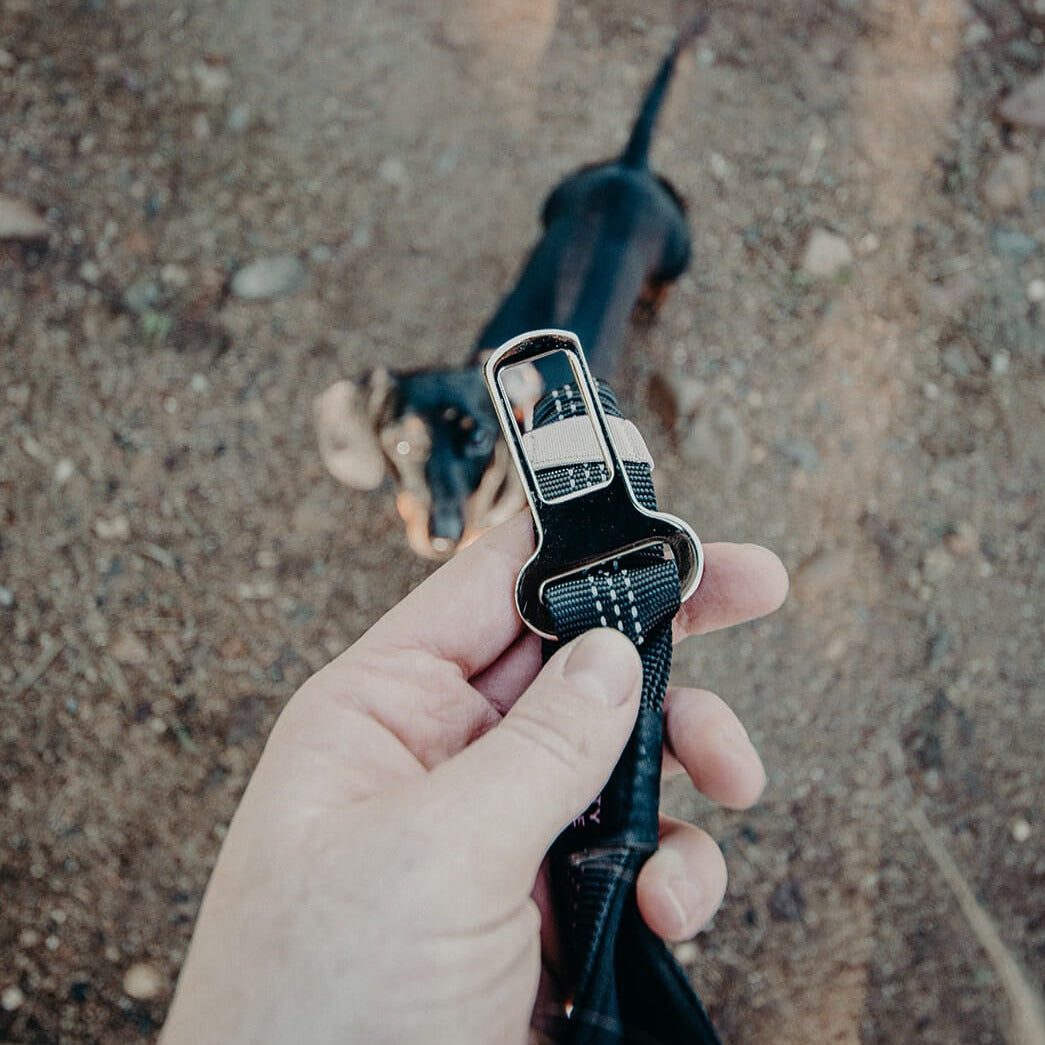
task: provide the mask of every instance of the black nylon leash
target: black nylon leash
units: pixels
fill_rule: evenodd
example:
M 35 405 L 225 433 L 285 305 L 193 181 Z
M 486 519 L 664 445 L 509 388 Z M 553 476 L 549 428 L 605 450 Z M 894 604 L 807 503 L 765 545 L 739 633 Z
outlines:
M 602 543 L 609 554 L 578 570 L 572 560 L 536 587 L 543 613 L 545 661 L 561 644 L 596 626 L 616 627 L 636 644 L 644 668 L 640 708 L 633 732 L 608 783 L 596 801 L 560 835 L 551 852 L 552 889 L 573 992 L 565 1042 L 575 1045 L 722 1045 L 686 975 L 662 940 L 647 927 L 638 910 L 634 886 L 642 865 L 657 848 L 660 776 L 663 736 L 662 708 L 671 664 L 671 622 L 682 600 L 681 564 L 692 584 L 692 564 L 677 554 L 667 558 L 661 544 L 638 546 L 624 523 L 622 545 L 614 545 L 612 527 Z M 534 454 L 559 424 L 577 418 L 621 418 L 613 393 L 604 385 L 599 386 L 597 404 L 586 366 L 574 367 L 578 382 L 549 392 L 535 409 L 529 458 L 517 430 L 506 431 L 534 511 L 539 547 L 530 565 L 540 560 L 542 543 L 553 544 L 549 526 L 549 505 L 572 500 L 581 505 L 588 491 L 605 488 L 615 467 L 625 472 L 627 492 L 646 514 L 657 512 L 651 464 L 645 451 L 631 455 L 579 453 Z M 573 338 L 562 332 L 539 332 L 507 343 L 487 363 L 487 379 L 497 405 L 497 362 L 521 346 L 539 350 L 541 343 Z M 524 620 L 535 628 L 523 568 L 517 597 Z M 560 548 L 571 548 L 585 536 L 576 534 Z M 605 520 L 587 520 L 594 530 Z M 546 466 L 531 468 L 531 457 Z M 590 394 L 581 394 L 586 379 Z

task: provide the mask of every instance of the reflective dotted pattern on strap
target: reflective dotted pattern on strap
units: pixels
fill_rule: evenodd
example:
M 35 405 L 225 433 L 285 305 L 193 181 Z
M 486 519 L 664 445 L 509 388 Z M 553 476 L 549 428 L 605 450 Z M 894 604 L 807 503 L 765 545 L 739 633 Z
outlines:
M 637 644 L 643 664 L 642 698 L 635 729 L 608 784 L 594 804 L 561 835 L 552 850 L 552 885 L 575 985 L 567 1041 L 572 1045 L 618 1045 L 631 1042 L 647 1045 L 716 1045 L 720 1042 L 686 976 L 664 944 L 647 928 L 635 905 L 634 884 L 643 863 L 657 847 L 659 791 L 663 733 L 662 706 L 671 664 L 671 622 L 679 607 L 679 578 L 675 562 L 646 550 L 546 586 L 543 596 L 562 642 L 596 626 L 615 627 Z M 604 461 L 587 461 L 536 471 L 541 495 L 550 500 L 607 480 Z M 535 408 L 533 436 L 539 440 L 541 428 L 585 413 L 583 401 L 574 387 L 566 386 L 548 393 Z M 649 459 L 633 460 L 618 446 L 637 501 L 652 511 L 656 505 Z M 621 417 L 609 387 L 599 384 L 600 400 L 608 417 Z M 546 660 L 559 645 L 545 642 Z

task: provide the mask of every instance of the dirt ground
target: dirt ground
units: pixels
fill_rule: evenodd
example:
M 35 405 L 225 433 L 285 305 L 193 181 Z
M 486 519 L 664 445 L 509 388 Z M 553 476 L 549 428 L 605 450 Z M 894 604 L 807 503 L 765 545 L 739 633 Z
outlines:
M 25 1043 L 150 1041 L 162 1023 L 210 867 L 268 729 L 293 689 L 429 572 L 407 550 L 388 490 L 353 494 L 322 471 L 311 426 L 311 399 L 331 382 L 382 361 L 403 366 L 462 359 L 535 235 L 540 199 L 563 172 L 619 148 L 642 87 L 692 5 L 673 0 L 510 3 L 301 0 L 2 0 L 0 7 L 0 194 L 31 204 L 50 226 L 46 240 L 0 240 L 0 1041 Z M 725 813 L 673 784 L 665 803 L 707 825 L 725 849 L 732 881 L 726 903 L 706 933 L 678 950 L 729 1042 L 1041 1043 L 1032 1012 L 1045 984 L 1045 708 L 1041 697 L 1045 439 L 1045 150 L 1040 132 L 1005 121 L 997 105 L 1043 72 L 1045 9 L 1037 0 L 791 0 L 722 2 L 675 88 L 656 142 L 655 161 L 690 201 L 696 260 L 652 327 L 637 331 L 619 388 L 657 457 L 661 503 L 711 539 L 753 540 L 775 548 L 792 570 L 793 597 L 773 618 L 682 647 L 675 674 L 729 698 L 763 751 L 771 784 L 756 810 Z M 304 286 L 260 301 L 229 294 L 229 278 L 249 261 L 286 253 L 304 263 Z M 656 375 L 686 387 L 692 407 L 670 428 L 642 391 Z M 816 229 L 830 232 L 844 262 L 821 277 L 806 250 Z

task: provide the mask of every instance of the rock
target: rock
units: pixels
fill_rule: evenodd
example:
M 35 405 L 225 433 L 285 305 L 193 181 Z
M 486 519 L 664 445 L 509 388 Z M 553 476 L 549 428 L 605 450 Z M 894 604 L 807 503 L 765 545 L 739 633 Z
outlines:
M 1000 257 L 1010 258 L 1017 261 L 1023 261 L 1037 253 L 1038 249 L 1038 243 L 1034 238 L 1017 230 L 1000 227 L 993 228 L 991 235 L 991 243 L 993 252 Z
M 129 630 L 119 629 L 115 634 L 109 648 L 113 657 L 118 663 L 126 665 L 140 665 L 147 662 L 150 655 L 147 647 L 137 635 Z
M 1045 279 L 1036 278 L 1029 282 L 1026 289 L 1026 294 L 1028 301 L 1035 304 L 1039 304 L 1045 301 Z
M 725 475 L 736 476 L 742 471 L 750 457 L 750 447 L 747 435 L 736 412 L 725 403 L 719 402 L 712 404 L 704 410 L 681 444 L 680 451 L 685 460 L 701 467 L 716 470 Z
M 140 314 L 156 308 L 160 300 L 160 292 L 158 286 L 151 280 L 146 277 L 141 277 L 128 286 L 123 293 L 123 303 L 129 310 Z
M 807 274 L 817 279 L 831 279 L 841 275 L 852 266 L 853 252 L 844 238 L 823 228 L 814 228 L 808 241 L 801 265 L 802 270 Z
M 783 440 L 777 443 L 777 448 L 783 455 L 800 469 L 804 471 L 810 472 L 819 470 L 821 463 L 818 452 L 813 444 L 807 440 L 801 439 L 794 439 L 790 440 Z
M 62 458 L 56 464 L 53 475 L 55 484 L 60 487 L 69 481 L 75 473 L 76 469 L 75 463 L 69 458 Z
M 306 270 L 300 260 L 292 255 L 277 255 L 256 260 L 238 271 L 231 282 L 231 291 L 235 296 L 245 300 L 265 300 L 294 293 L 302 287 L 306 280 Z
M 50 227 L 31 205 L 15 198 L 0 193 L 0 240 L 9 240 L 25 242 L 36 242 L 47 239 L 50 234 Z
M 5 609 L 13 608 L 15 601 L 14 593 L 9 589 L 5 587 L 0 587 L 0 608 Z
M 164 982 L 162 975 L 152 965 L 142 962 L 131 965 L 125 972 L 122 983 L 124 993 L 133 999 L 143 1001 L 155 999 L 163 990 Z
M 1045 130 L 1045 72 L 1030 80 L 1003 100 L 998 109 L 999 114 L 1004 121 L 1019 127 L 1037 130 Z
M 1027 820 L 1022 817 L 1018 817 L 1011 823 L 1011 833 L 1013 840 L 1018 843 L 1022 843 L 1028 840 L 1032 833 L 1032 829 Z
M 941 363 L 944 369 L 955 377 L 960 379 L 969 378 L 974 368 L 979 369 L 979 362 L 973 363 L 961 345 L 951 343 L 941 353 Z
M 770 896 L 768 907 L 770 916 L 776 921 L 800 921 L 803 917 L 805 902 L 800 884 L 797 879 L 791 878 L 777 885 Z
M 981 194 L 988 208 L 996 214 L 1019 209 L 1029 197 L 1033 183 L 1033 174 L 1031 164 L 1026 156 L 1017 152 L 1007 152 L 999 158 L 981 183 Z
M 198 63 L 193 70 L 193 75 L 204 94 L 221 94 L 225 92 L 231 87 L 232 79 L 229 71 L 225 66 L 205 63 Z
M 17 985 L 12 985 L 4 988 L 0 994 L 0 1008 L 7 1012 L 16 1012 L 25 1002 L 26 998 L 24 993 Z
M 247 130 L 250 122 L 250 110 L 246 105 L 238 104 L 233 106 L 229 109 L 226 121 L 226 130 L 231 133 L 236 134 L 240 134 Z
M 96 535 L 103 540 L 126 540 L 130 534 L 130 527 L 128 518 L 122 515 L 118 515 L 110 519 L 100 517 L 95 521 L 94 528 Z
M 674 430 L 679 423 L 693 417 L 704 401 L 707 393 L 706 385 L 700 380 L 674 372 L 665 373 L 658 370 L 650 377 L 648 385 L 648 399 L 651 407 L 666 429 Z
M 798 602 L 811 605 L 820 605 L 853 589 L 857 585 L 855 557 L 849 548 L 822 549 L 817 551 L 800 565 L 795 573 L 792 587 L 794 596 Z

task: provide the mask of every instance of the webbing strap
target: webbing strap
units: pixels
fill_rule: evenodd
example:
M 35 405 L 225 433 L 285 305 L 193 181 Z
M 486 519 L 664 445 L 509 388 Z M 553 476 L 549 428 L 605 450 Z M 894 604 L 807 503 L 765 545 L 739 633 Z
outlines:
M 543 592 L 560 640 L 566 642 L 594 626 L 617 627 L 637 645 L 643 665 L 643 682 L 639 714 L 631 738 L 601 796 L 557 839 L 551 854 L 552 886 L 574 990 L 566 1040 L 571 1045 L 721 1045 L 718 1037 L 687 977 L 664 943 L 644 924 L 635 899 L 635 881 L 643 863 L 657 849 L 659 792 L 663 731 L 662 706 L 671 664 L 671 622 L 680 605 L 678 570 L 674 562 L 648 551 L 635 553 L 573 577 L 549 583 Z M 542 496 L 550 499 L 592 485 L 606 478 L 602 460 L 570 463 L 535 471 Z M 534 410 L 534 443 L 540 444 L 540 429 L 585 414 L 582 400 L 569 385 L 546 395 Z M 652 510 L 656 508 L 649 457 L 621 449 L 625 469 L 639 503 Z M 600 399 L 608 417 L 621 417 L 610 388 L 599 384 Z M 558 648 L 558 642 L 545 641 L 545 660 Z

